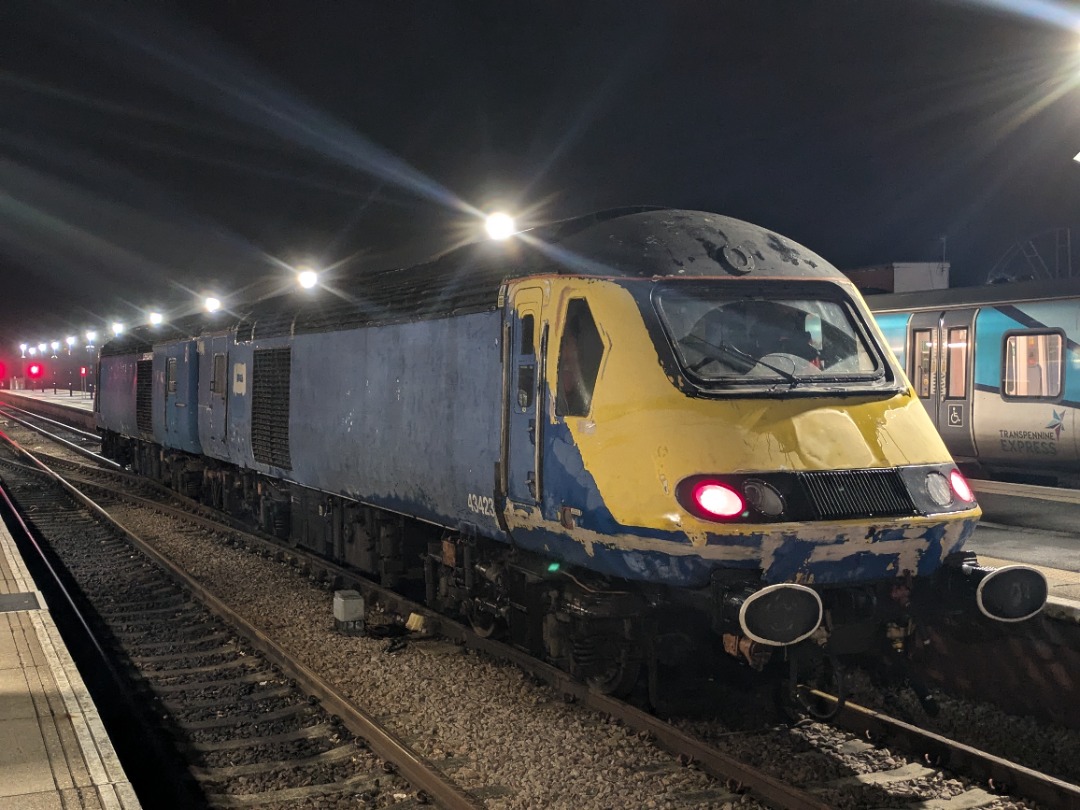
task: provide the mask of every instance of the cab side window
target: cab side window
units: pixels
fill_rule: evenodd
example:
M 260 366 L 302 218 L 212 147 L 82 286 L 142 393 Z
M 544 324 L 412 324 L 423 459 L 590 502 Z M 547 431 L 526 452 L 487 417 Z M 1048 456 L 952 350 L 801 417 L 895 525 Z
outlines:
M 211 392 L 218 394 L 220 396 L 224 397 L 226 392 L 226 355 L 219 353 L 213 356 L 213 370 L 211 382 Z
M 556 416 L 588 416 L 595 385 L 598 375 L 604 347 L 586 299 L 573 299 L 568 302 L 564 328 L 559 348 L 558 371 L 558 390 L 556 398 Z
M 532 407 L 535 396 L 535 389 L 536 369 L 534 356 L 535 352 L 535 320 L 533 314 L 522 316 L 520 324 L 520 337 L 519 354 L 522 359 L 518 367 L 518 381 L 517 406 L 523 412 Z
M 167 392 L 171 394 L 176 393 L 177 389 L 177 358 L 173 357 L 167 359 L 166 368 L 166 382 Z

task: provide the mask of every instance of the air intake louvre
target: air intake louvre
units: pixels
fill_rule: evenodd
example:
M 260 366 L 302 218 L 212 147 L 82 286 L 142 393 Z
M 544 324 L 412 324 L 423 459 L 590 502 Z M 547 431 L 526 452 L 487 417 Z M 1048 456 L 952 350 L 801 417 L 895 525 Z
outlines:
M 898 471 L 894 469 L 874 469 L 804 473 L 799 475 L 818 519 L 841 519 L 868 516 L 878 517 L 916 515 L 917 510 Z
M 253 455 L 256 461 L 284 469 L 291 469 L 289 446 L 289 422 L 291 350 L 287 348 L 255 350 L 253 360 L 251 438 Z
M 152 410 L 152 360 L 138 360 L 136 364 L 136 424 L 139 431 L 145 433 L 151 433 L 153 429 Z

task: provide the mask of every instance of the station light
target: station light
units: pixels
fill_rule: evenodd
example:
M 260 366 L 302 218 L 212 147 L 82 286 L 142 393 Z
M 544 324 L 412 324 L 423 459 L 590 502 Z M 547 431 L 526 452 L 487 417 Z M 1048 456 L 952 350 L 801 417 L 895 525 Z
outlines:
M 495 240 L 504 240 L 508 238 L 516 232 L 516 227 L 513 218 L 506 214 L 501 212 L 497 212 L 488 216 L 485 222 L 485 227 L 489 237 Z
M 37 355 L 36 354 L 38 353 L 38 349 L 35 347 L 29 347 L 27 351 L 27 354 L 32 357 Z
M 297 279 L 300 286 L 305 289 L 310 289 L 316 286 L 318 282 L 318 273 L 313 269 L 309 267 L 303 267 L 298 269 L 297 274 Z
M 67 350 L 69 355 L 77 340 L 75 336 L 69 336 L 64 340 L 67 346 Z
M 150 312 L 149 315 L 149 320 L 150 324 L 155 326 L 160 325 L 163 321 L 163 315 L 158 312 Z
M 48 345 L 45 343 L 39 343 L 37 347 L 38 351 L 43 354 L 48 350 Z
M 215 297 L 207 297 L 204 301 L 204 307 L 207 312 L 212 313 L 218 311 L 221 307 L 221 301 Z
M 52 341 L 50 345 L 52 351 L 55 356 L 59 350 L 61 345 L 59 341 Z
M 22 342 L 19 346 L 20 352 L 22 357 L 25 357 L 28 349 L 28 344 Z
M 86 339 L 89 345 L 93 344 L 97 338 L 97 332 L 93 330 L 88 330 L 85 334 Z
M 114 336 L 118 336 L 124 332 L 124 324 L 119 322 L 115 322 L 111 324 L 111 329 L 114 335 Z

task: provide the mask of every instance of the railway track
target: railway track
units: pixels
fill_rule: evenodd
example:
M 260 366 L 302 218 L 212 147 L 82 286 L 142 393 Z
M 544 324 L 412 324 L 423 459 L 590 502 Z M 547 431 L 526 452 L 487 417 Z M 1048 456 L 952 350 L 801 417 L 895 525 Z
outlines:
M 34 481 L 34 470 L 6 467 L 3 478 L 13 479 L 21 513 L 33 515 L 34 530 L 48 537 L 55 553 L 93 611 L 93 624 L 128 666 L 130 681 L 147 694 L 161 730 L 174 740 L 176 753 L 185 760 L 209 808 L 287 806 L 318 798 L 321 807 L 371 805 L 388 791 L 398 804 L 411 797 L 413 804 L 426 804 L 430 796 L 445 807 L 476 808 L 480 803 L 441 778 L 438 771 L 308 670 L 296 664 L 261 633 L 152 551 L 69 493 Z
M 976 777 L 971 783 L 927 762 L 902 762 L 880 745 L 890 739 L 900 741 L 897 732 L 873 731 L 873 743 L 867 741 L 868 720 L 864 717 L 854 724 L 855 735 L 817 724 L 745 734 L 681 729 L 627 705 L 592 693 L 560 672 L 489 640 L 476 638 L 468 630 L 444 618 L 427 615 L 424 641 L 413 640 L 403 652 L 414 657 L 434 634 L 512 662 L 550 685 L 548 693 L 539 700 L 558 706 L 568 699 L 596 711 L 594 722 L 632 747 L 659 744 L 673 756 L 654 758 L 649 767 L 632 773 L 613 761 L 598 777 L 612 784 L 628 779 L 686 782 L 674 789 L 664 788 L 655 793 L 677 803 L 669 806 L 721 806 L 755 800 L 782 807 L 871 806 L 895 801 L 897 796 L 925 797 L 939 807 L 1009 807 L 1017 804 L 993 792 L 986 773 L 996 774 L 995 786 L 1007 785 L 1019 795 L 1051 807 L 1075 806 L 1080 796 L 1075 787 L 1010 768 L 1010 763 L 973 752 L 958 772 L 968 769 Z M 200 508 L 162 488 L 152 500 L 139 501 L 112 485 L 107 508 L 128 522 L 153 520 L 198 526 L 197 536 L 165 542 L 172 550 L 198 542 L 215 545 L 229 555 L 257 559 L 275 575 L 275 586 L 287 592 L 279 577 L 304 580 L 312 591 L 311 579 L 330 585 L 346 582 L 351 574 L 297 550 L 284 549 L 265 538 L 247 533 L 200 513 Z M 419 728 L 432 723 L 431 715 L 442 701 L 431 699 L 410 710 L 395 710 L 389 718 L 403 736 L 421 738 L 428 753 L 442 756 L 447 776 L 457 775 L 491 806 L 530 806 L 514 803 L 515 786 L 496 768 L 494 780 L 462 753 L 472 744 Z M 753 763 L 764 756 L 752 748 L 755 738 L 766 747 L 806 747 L 823 761 L 800 780 L 785 780 L 785 767 L 756 767 Z M 391 613 L 425 615 L 423 608 L 366 582 L 350 581 Z M 950 742 L 932 739 L 907 728 L 904 743 L 919 758 L 928 751 L 941 752 Z M 95 472 L 98 490 L 108 493 L 110 485 L 99 480 L 116 474 Z M 154 510 L 157 518 L 135 518 L 136 511 Z M 191 559 L 209 556 L 210 551 L 189 552 Z M 240 552 L 241 548 L 258 552 L 258 558 Z M 213 588 L 227 591 L 228 580 Z M 278 633 L 278 620 L 266 618 Z M 144 481 L 143 494 L 155 488 Z M 304 632 L 280 630 L 286 636 Z M 169 506 L 165 501 L 185 504 L 181 507 Z M 144 657 L 160 656 L 151 649 Z M 130 481 L 118 487 L 129 490 Z M 955 764 L 963 758 L 948 758 Z

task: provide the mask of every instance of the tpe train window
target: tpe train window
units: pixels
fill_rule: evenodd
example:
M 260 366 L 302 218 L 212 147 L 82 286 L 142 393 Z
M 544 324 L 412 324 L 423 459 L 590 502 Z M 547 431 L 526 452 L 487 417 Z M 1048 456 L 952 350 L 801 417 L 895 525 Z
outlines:
M 967 390 L 969 351 L 968 329 L 964 327 L 948 328 L 946 339 L 946 399 L 964 399 L 967 395 Z
M 604 347 L 586 299 L 572 299 L 568 302 L 565 323 L 559 349 L 558 372 L 558 390 L 556 398 L 556 416 L 586 416 L 590 410 L 593 393 L 599 370 Z
M 872 349 L 849 308 L 840 300 L 807 297 L 804 293 L 763 296 L 727 295 L 715 288 L 667 288 L 657 296 L 658 309 L 685 373 L 702 382 L 763 383 L 826 380 L 862 380 L 880 378 L 883 373 L 879 353 Z
M 917 396 L 923 399 L 929 398 L 932 394 L 934 346 L 932 331 L 928 329 L 917 329 L 912 332 L 912 368 L 911 381 Z
M 1002 395 L 1009 399 L 1026 399 L 1049 400 L 1061 398 L 1063 389 L 1064 367 L 1062 360 L 1063 336 L 1060 331 L 1038 331 L 1006 332 L 1004 338 L 1002 372 Z

